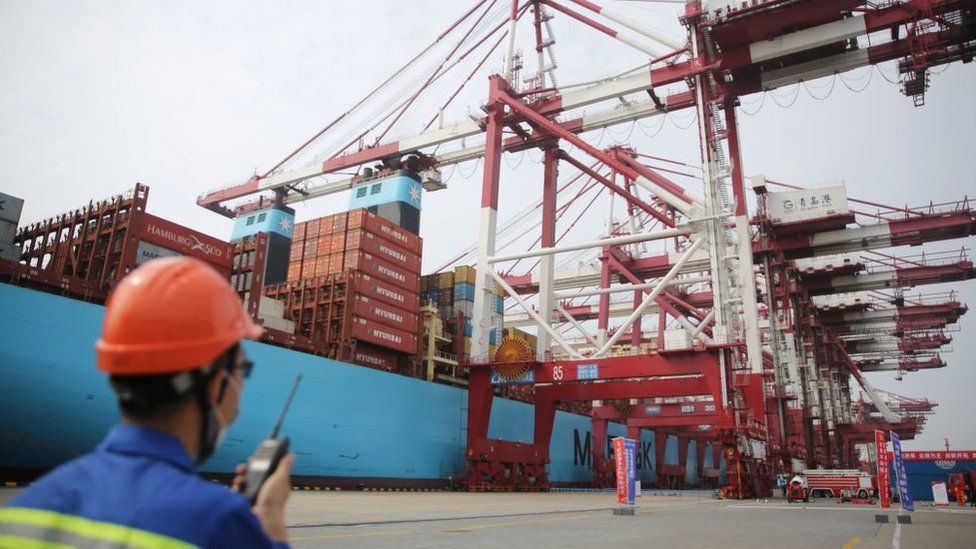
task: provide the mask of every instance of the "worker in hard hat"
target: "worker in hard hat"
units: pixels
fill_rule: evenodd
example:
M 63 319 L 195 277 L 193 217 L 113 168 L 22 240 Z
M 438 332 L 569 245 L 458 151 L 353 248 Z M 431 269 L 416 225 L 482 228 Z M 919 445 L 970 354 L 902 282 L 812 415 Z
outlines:
M 141 266 L 121 281 L 106 305 L 102 337 L 96 343 L 98 368 L 109 375 L 121 412 L 121 420 L 94 451 L 51 471 L 0 511 L 0 546 L 27 547 L 55 546 L 108 547 L 287 547 L 284 514 L 294 456 L 288 455 L 261 488 L 253 509 L 239 493 L 242 477 L 235 478 L 235 490 L 199 478 L 194 467 L 213 453 L 236 416 L 244 381 L 252 367 L 239 342 L 259 337 L 264 330 L 250 320 L 235 292 L 221 275 L 199 259 L 181 258 L 156 259 Z

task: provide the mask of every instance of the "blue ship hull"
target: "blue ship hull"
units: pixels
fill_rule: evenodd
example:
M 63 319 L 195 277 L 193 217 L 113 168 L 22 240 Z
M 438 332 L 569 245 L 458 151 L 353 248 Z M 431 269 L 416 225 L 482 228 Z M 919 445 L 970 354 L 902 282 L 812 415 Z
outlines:
M 240 414 L 220 449 L 201 467 L 205 472 L 227 474 L 250 454 L 269 431 L 297 372 L 305 376 L 281 432 L 292 438 L 292 448 L 298 457 L 293 475 L 326 485 L 405 486 L 446 486 L 452 478 L 464 476 L 467 392 L 460 389 L 401 376 L 264 344 L 247 342 L 244 347 L 257 366 L 245 387 Z M 0 470 L 6 473 L 47 470 L 92 449 L 118 419 L 116 403 L 105 376 L 96 370 L 93 345 L 100 332 L 105 307 L 0 283 Z M 551 446 L 550 480 L 554 483 L 581 484 L 590 481 L 588 446 L 590 418 L 558 411 Z M 531 405 L 495 398 L 489 436 L 531 442 L 533 418 Z M 655 480 L 653 434 L 645 430 L 638 449 L 638 475 L 646 485 Z M 676 441 L 668 441 L 665 463 L 677 463 Z M 689 452 L 688 481 L 695 481 L 694 448 Z M 622 437 L 626 432 L 622 425 L 610 424 L 609 435 Z

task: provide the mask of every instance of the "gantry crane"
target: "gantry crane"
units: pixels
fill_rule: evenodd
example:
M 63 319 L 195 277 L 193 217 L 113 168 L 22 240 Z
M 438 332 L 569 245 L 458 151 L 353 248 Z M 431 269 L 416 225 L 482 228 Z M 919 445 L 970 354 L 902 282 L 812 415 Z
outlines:
M 968 203 L 928 211 L 904 209 L 851 228 L 855 211 L 805 224 L 776 223 L 765 211 L 771 181 L 754 180 L 761 208 L 750 217 L 736 117 L 738 98 L 889 61 L 896 62 L 904 93 L 922 105 L 931 67 L 972 59 L 976 46 L 976 0 L 751 0 L 687 1 L 680 19 L 686 36 L 675 40 L 601 4 L 583 0 L 480 0 L 392 79 L 403 74 L 428 52 L 460 35 L 413 92 L 397 97 L 361 126 L 336 130 L 382 92 L 383 85 L 265 173 L 199 197 L 199 205 L 228 216 L 274 204 L 298 202 L 352 189 L 398 168 L 417 173 L 428 190 L 444 189 L 441 169 L 480 159 L 483 163 L 479 239 L 473 251 L 477 271 L 469 384 L 466 482 L 471 489 L 546 489 L 550 440 L 557 402 L 593 401 L 594 438 L 605 432 L 606 421 L 622 421 L 633 438 L 645 428 L 678 435 L 679 454 L 688 454 L 688 440 L 711 441 L 724 457 L 729 480 L 722 493 L 733 498 L 768 493 L 771 473 L 788 467 L 793 459 L 829 466 L 851 459 L 848 446 L 864 429 L 852 417 L 849 380 L 854 377 L 885 425 L 906 433 L 912 430 L 865 377 L 864 370 L 904 358 L 889 347 L 866 349 L 852 337 L 881 314 L 896 326 L 877 333 L 897 339 L 939 337 L 947 312 L 918 313 L 898 304 L 894 311 L 862 310 L 858 319 L 817 307 L 815 298 L 840 292 L 873 291 L 972 278 L 973 263 L 902 262 L 803 266 L 803 260 L 976 235 L 976 218 Z M 695 177 L 702 192 L 676 181 L 676 174 L 630 147 L 600 148 L 581 136 L 586 133 L 685 110 L 693 112 L 701 149 Z M 499 239 L 498 203 L 503 154 L 540 149 L 544 168 L 537 248 L 505 253 Z M 551 18 L 565 17 L 649 58 L 643 65 L 615 76 L 580 84 L 558 85 Z M 566 193 L 559 171 L 577 172 L 625 206 L 628 222 L 616 225 L 609 218 L 604 235 L 583 242 L 562 243 L 556 225 Z M 531 443 L 489 439 L 488 426 L 496 385 L 523 384 L 534 388 L 534 435 Z M 489 332 L 496 323 L 492 292 L 497 283 L 538 331 L 538 347 L 528 354 L 489 357 Z M 502 70 L 490 76 L 482 112 L 455 123 L 443 123 L 443 112 L 504 42 Z M 411 137 L 391 138 L 426 92 L 461 66 L 461 86 L 421 118 L 420 131 Z M 526 58 L 515 50 L 519 22 L 530 14 L 537 70 L 524 78 Z M 595 250 L 600 260 L 586 268 L 558 272 L 555 255 Z M 539 269 L 523 274 L 497 271 L 522 260 L 534 260 Z M 642 324 L 657 320 L 656 346 L 648 347 Z M 593 439 L 597 473 L 607 464 L 601 440 Z M 580 333 L 587 346 L 574 345 L 562 332 L 564 325 Z M 571 304 L 579 296 L 596 297 L 597 304 Z M 633 296 L 630 303 L 612 302 L 613 293 Z M 611 328 L 610 319 L 619 313 L 625 321 Z M 619 354 L 621 343 L 630 343 L 629 354 Z M 680 467 L 663 475 L 680 478 Z M 330 137 L 334 147 L 317 150 Z M 595 334 L 584 324 L 596 320 Z M 848 272 L 831 276 L 833 266 Z

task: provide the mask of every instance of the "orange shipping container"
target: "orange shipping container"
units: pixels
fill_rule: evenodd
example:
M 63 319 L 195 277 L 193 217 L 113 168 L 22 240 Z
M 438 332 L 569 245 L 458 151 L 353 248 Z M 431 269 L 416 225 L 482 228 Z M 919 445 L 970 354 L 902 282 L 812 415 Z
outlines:
M 313 261 L 307 261 L 303 262 L 302 267 L 302 274 L 301 279 L 307 279 L 312 278 L 316 276 L 316 267 L 314 259 Z
M 306 229 L 305 240 L 312 240 L 318 237 L 320 232 L 321 219 L 315 219 L 307 222 L 306 225 Z
M 332 236 L 332 240 L 330 248 L 330 253 L 340 253 L 344 250 L 346 239 L 346 234 L 335 234 Z
M 306 223 L 302 222 L 294 225 L 293 236 L 293 241 L 300 241 L 304 240 L 306 232 Z
M 333 234 L 338 233 L 345 233 L 347 226 L 347 213 L 341 213 L 335 215 L 333 219 Z
M 333 254 L 329 256 L 329 269 L 330 273 L 337 273 L 342 271 L 344 266 L 344 255 L 340 253 L 341 254 Z
M 327 255 L 330 251 L 331 246 L 332 242 L 332 235 L 324 235 L 319 237 L 317 241 L 318 251 L 318 255 Z
M 309 259 L 314 258 L 317 254 L 317 243 L 314 241 L 306 241 L 304 247 L 303 256 L 305 259 Z
M 329 256 L 319 256 L 315 261 L 315 271 L 317 276 L 321 276 L 327 274 L 331 274 L 331 271 L 329 271 Z
M 297 261 L 302 259 L 304 244 L 302 241 L 294 241 L 291 243 L 290 256 L 290 261 Z
M 287 275 L 287 281 L 296 281 L 301 279 L 302 269 L 302 261 L 293 261 L 289 263 Z
M 332 233 L 334 224 L 333 221 L 333 216 L 328 216 L 320 219 L 321 224 L 320 229 L 320 235 L 327 235 Z
M 347 229 L 351 231 L 362 227 L 365 218 L 366 210 L 362 209 L 347 212 Z

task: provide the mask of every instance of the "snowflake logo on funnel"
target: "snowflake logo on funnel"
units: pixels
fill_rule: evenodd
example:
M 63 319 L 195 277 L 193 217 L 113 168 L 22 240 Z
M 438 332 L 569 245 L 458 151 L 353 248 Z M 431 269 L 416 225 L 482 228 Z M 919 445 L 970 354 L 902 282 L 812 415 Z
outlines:
M 411 201 L 419 204 L 421 200 L 421 190 L 419 186 L 414 185 L 410 187 L 408 191 L 410 196 Z
M 282 217 L 279 222 L 279 225 L 282 231 L 290 234 L 292 231 L 292 223 L 287 217 Z

